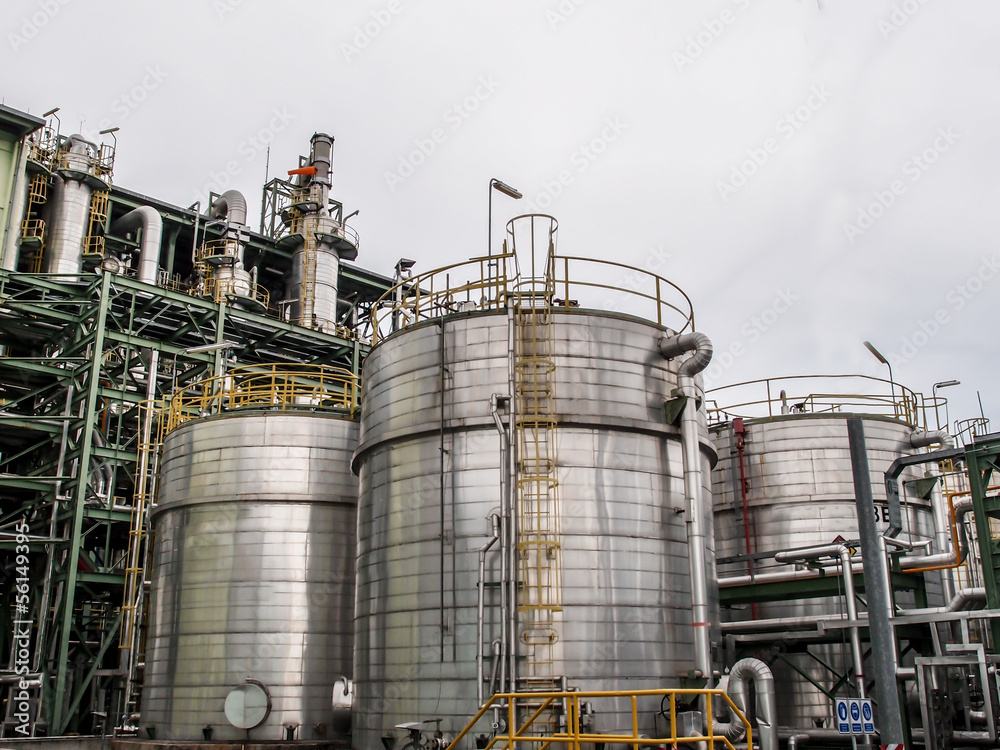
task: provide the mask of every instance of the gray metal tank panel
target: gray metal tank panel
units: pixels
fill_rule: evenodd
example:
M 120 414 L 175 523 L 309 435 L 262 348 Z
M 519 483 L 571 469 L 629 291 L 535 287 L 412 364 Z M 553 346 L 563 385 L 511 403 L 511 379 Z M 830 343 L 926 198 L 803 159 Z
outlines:
M 744 420 L 747 427 L 744 460 L 754 551 L 764 553 L 831 543 L 839 536 L 850 541 L 859 537 L 847 427 L 847 415 L 832 417 L 825 415 L 791 415 L 759 420 Z M 730 423 L 711 427 L 720 458 L 713 475 L 716 548 L 720 560 L 746 553 L 742 500 L 739 493 L 739 464 Z M 880 509 L 885 505 L 884 473 L 895 458 L 914 453 L 908 442 L 913 428 L 892 419 L 863 415 L 873 494 L 879 514 L 877 528 L 889 526 Z M 782 725 L 811 728 L 815 719 L 831 719 L 832 702 L 781 659 L 772 662 Z M 757 603 L 757 618 L 823 616 L 844 617 L 842 597 Z M 905 496 L 903 538 L 919 539 L 933 538 L 933 520 L 929 502 L 910 495 Z M 847 645 L 813 646 L 812 652 L 845 673 L 851 662 Z M 831 674 L 806 655 L 787 654 L 800 669 L 822 684 L 833 684 Z M 721 610 L 724 622 L 750 619 L 749 608 Z M 720 572 L 721 577 L 747 574 L 747 567 L 727 565 Z M 901 477 L 901 482 L 911 482 L 923 476 L 919 468 L 908 468 Z M 905 593 L 896 597 L 900 606 L 913 606 L 912 596 Z
M 442 729 L 454 735 L 476 712 L 476 619 L 478 550 L 489 537 L 486 515 L 499 507 L 500 441 L 488 408 L 490 393 L 507 393 L 507 318 L 499 314 L 474 314 L 445 320 L 444 494 L 441 490 L 441 328 L 437 323 L 408 329 L 376 346 L 366 361 L 361 444 L 354 462 L 360 474 L 358 583 L 355 662 L 354 747 L 377 748 L 380 736 L 399 723 L 443 716 Z M 678 430 L 665 424 L 662 403 L 676 384 L 675 364 L 664 361 L 655 347 L 662 330 L 634 319 L 581 312 L 554 314 L 562 564 L 561 655 L 554 671 L 578 689 L 636 689 L 675 686 L 692 663 L 690 596 L 684 506 L 682 452 Z M 485 646 L 499 632 L 498 593 L 487 586 Z M 626 703 L 596 718 L 600 732 L 626 728 L 630 721 Z M 713 453 L 706 443 L 702 459 L 706 502 Z M 487 554 L 487 580 L 499 580 L 499 555 Z M 644 731 L 653 731 L 649 712 L 640 718 Z M 715 551 L 707 551 L 713 578 Z
M 144 679 L 141 727 L 155 726 L 156 739 L 203 740 L 202 728 L 212 724 L 215 740 L 247 740 L 247 732 L 231 727 L 224 714 L 225 695 L 248 678 L 261 681 L 271 694 L 272 710 L 265 722 L 248 734 L 252 740 L 281 740 L 287 724 L 297 725 L 296 740 L 325 739 L 313 730 L 315 724 L 331 725 L 331 697 L 337 678 L 351 674 L 357 484 L 349 469 L 351 452 L 356 444 L 357 423 L 327 415 L 307 413 L 268 413 L 221 416 L 191 422 L 170 433 L 165 440 L 161 472 L 160 501 L 153 515 L 156 539 L 153 561 L 149 644 Z

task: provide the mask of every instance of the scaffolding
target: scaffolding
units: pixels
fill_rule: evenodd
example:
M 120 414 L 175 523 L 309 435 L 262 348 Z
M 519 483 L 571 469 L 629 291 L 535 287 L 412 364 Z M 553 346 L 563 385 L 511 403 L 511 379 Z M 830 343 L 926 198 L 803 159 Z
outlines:
M 125 720 L 138 709 L 144 629 L 143 612 L 148 577 L 145 568 L 150 543 L 148 510 L 155 493 L 157 422 L 151 420 L 150 402 L 222 370 L 226 354 L 220 349 L 204 351 L 205 345 L 231 343 L 230 354 L 242 365 L 276 361 L 294 364 L 334 365 L 356 374 L 368 347 L 359 340 L 306 329 L 215 301 L 146 285 L 126 276 L 87 274 L 72 276 L 22 274 L 0 271 L 0 292 L 5 314 L 0 317 L 0 426 L 0 546 L 12 553 L 16 547 L 16 529 L 26 524 L 30 563 L 29 590 L 23 602 L 16 600 L 14 586 L 0 594 L 0 646 L 11 658 L 0 675 L 12 676 L 15 665 L 14 617 L 30 621 L 31 736 L 100 731 L 97 716 L 117 716 Z M 8 710 L 1 734 L 12 737 L 23 723 Z M 5 680 L 1 690 L 7 698 L 19 683 Z

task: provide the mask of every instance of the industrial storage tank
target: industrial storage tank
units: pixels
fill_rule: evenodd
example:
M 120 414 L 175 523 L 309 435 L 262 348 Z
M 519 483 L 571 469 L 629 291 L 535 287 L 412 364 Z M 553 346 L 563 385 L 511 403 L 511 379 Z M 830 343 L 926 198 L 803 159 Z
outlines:
M 341 697 L 351 673 L 357 483 L 350 470 L 350 456 L 357 443 L 356 380 L 349 372 L 334 368 L 303 366 L 245 366 L 175 394 L 164 417 L 167 429 L 160 468 L 159 501 L 152 513 L 155 534 L 149 631 L 139 726 L 149 738 L 186 741 L 231 740 L 247 744 L 292 740 L 327 745 L 337 734 L 331 701 Z
M 886 471 L 896 459 L 948 439 L 944 433 L 926 430 L 928 416 L 922 396 L 889 381 L 857 376 L 800 377 L 757 380 L 710 391 L 711 433 L 720 457 L 713 473 L 714 521 L 723 622 L 796 618 L 830 623 L 847 615 L 843 581 L 835 559 L 812 561 L 813 568 L 776 564 L 775 553 L 849 543 L 855 576 L 860 575 L 859 525 L 848 433 L 848 418 L 861 418 L 875 503 L 876 526 L 880 533 L 887 531 L 889 516 L 884 487 Z M 750 622 L 722 628 L 737 635 L 738 647 L 762 655 L 774 671 L 778 712 L 783 725 L 803 728 L 832 727 L 832 693 L 845 698 L 854 685 L 852 658 L 846 630 L 832 630 L 806 647 L 808 638 L 800 631 L 787 638 L 785 630 L 808 625 L 806 621 L 763 624 L 758 632 Z M 941 501 L 940 486 L 920 466 L 907 468 L 900 477 L 903 520 L 899 539 L 918 551 L 947 538 L 947 520 L 934 518 Z M 896 606 L 911 608 L 928 596 L 933 604 L 941 604 L 940 580 L 934 572 L 915 589 L 896 592 Z M 823 581 L 833 588 L 835 595 L 816 596 Z
M 690 510 L 686 507 L 683 432 L 674 410 L 679 386 L 690 393 L 691 444 L 697 457 L 688 468 L 699 519 L 710 524 L 709 471 L 715 459 L 702 412 L 694 412 L 701 381 L 680 373 L 686 361 L 707 364 L 711 345 L 694 329 L 689 300 L 671 282 L 633 268 L 555 255 L 555 220 L 545 216 L 524 216 L 509 223 L 505 252 L 414 277 L 388 293 L 383 322 L 392 324 L 365 360 L 360 444 L 354 460 L 360 479 L 353 747 L 366 749 L 406 742 L 405 724 L 438 721 L 445 739 L 461 731 L 489 696 L 507 691 L 675 689 L 696 667 L 696 643 L 708 657 L 709 621 L 714 619 L 714 553 L 708 533 L 689 552 Z M 625 698 L 592 718 L 594 732 L 630 731 L 631 710 Z M 648 281 L 642 292 L 619 294 L 618 277 Z M 640 730 L 653 736 L 654 712 L 641 707 Z M 474 730 L 489 734 L 491 713 Z M 661 350 L 664 339 L 689 346 Z M 692 605 L 692 568 L 700 579 Z M 545 719 L 551 729 L 566 718 L 554 715 Z M 629 301 L 648 306 L 633 312 Z

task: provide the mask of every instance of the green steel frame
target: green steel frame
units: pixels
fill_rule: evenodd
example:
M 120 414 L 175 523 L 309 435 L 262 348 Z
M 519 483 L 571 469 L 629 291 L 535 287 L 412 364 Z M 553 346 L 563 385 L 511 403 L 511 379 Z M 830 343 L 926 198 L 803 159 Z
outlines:
M 192 353 L 189 348 L 232 341 L 231 355 L 240 365 L 275 362 L 333 364 L 358 373 L 367 348 L 362 342 L 303 328 L 231 306 L 110 275 L 53 276 L 0 272 L 0 466 L 0 552 L 6 565 L 0 599 L 0 648 L 9 655 L 0 689 L 8 700 L 2 735 L 21 736 L 25 724 L 12 697 L 22 684 L 10 681 L 21 663 L 13 636 L 17 620 L 30 619 L 30 654 L 26 680 L 31 698 L 31 734 L 57 735 L 94 729 L 87 716 L 114 715 L 122 706 L 121 686 L 128 669 L 119 657 L 118 645 L 140 431 L 140 404 L 148 397 L 150 361 L 157 361 L 152 392 L 158 398 L 177 386 L 205 378 L 222 365 L 223 351 Z M 15 580 L 19 524 L 28 525 L 28 594 L 19 599 Z
M 967 447 L 965 456 L 969 478 L 986 598 L 987 607 L 993 610 L 1000 609 L 1000 592 L 997 587 L 1000 582 L 1000 527 L 1000 493 L 990 491 L 991 482 L 1000 479 L 1000 435 L 990 435 L 976 440 L 972 445 Z M 990 625 L 994 650 L 1000 647 L 1000 620 L 991 618 Z

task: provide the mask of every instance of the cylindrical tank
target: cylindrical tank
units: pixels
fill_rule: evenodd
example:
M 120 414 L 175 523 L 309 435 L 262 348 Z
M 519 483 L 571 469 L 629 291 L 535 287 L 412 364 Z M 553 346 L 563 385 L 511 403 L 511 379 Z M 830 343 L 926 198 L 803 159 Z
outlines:
M 865 413 L 864 399 L 831 396 L 813 412 L 808 401 L 764 417 L 743 419 L 743 478 L 734 422 L 727 420 L 712 425 L 710 432 L 720 455 L 713 477 L 716 547 L 724 602 L 727 579 L 751 572 L 747 559 L 732 560 L 748 552 L 759 557 L 754 572 L 772 574 L 792 571 L 792 567 L 777 567 L 772 558 L 775 552 L 860 539 L 847 425 L 849 417 L 860 417 L 863 421 L 878 529 L 886 530 L 888 523 L 883 474 L 896 458 L 915 452 L 909 443 L 915 427 L 896 415 L 888 394 L 871 401 L 890 414 Z M 783 642 L 779 632 L 775 637 L 778 646 L 759 645 L 774 671 L 779 714 L 783 725 L 801 727 L 829 726 L 833 702 L 801 675 L 805 673 L 818 683 L 832 689 L 850 668 L 851 656 L 848 644 L 809 645 L 807 654 L 801 643 Z M 846 617 L 843 597 L 800 598 L 788 590 L 779 601 L 768 600 L 722 608 L 723 622 L 782 617 Z M 933 513 L 929 496 L 918 494 L 922 468 L 910 468 L 899 478 L 905 490 L 902 539 L 919 542 L 934 537 Z M 900 606 L 913 606 L 913 593 L 899 592 L 895 599 Z M 829 409 L 831 402 L 844 401 L 844 411 Z M 741 482 L 745 482 L 747 508 L 744 512 Z M 834 669 L 825 668 L 810 653 Z M 929 596 L 940 595 L 931 585 Z M 803 591 L 812 584 L 802 581 Z
M 361 440 L 354 462 L 360 477 L 354 721 L 354 748 L 372 750 L 386 734 L 406 741 L 397 724 L 439 718 L 446 737 L 462 730 L 477 711 L 477 652 L 484 654 L 486 679 L 495 668 L 491 644 L 501 631 L 499 606 L 500 544 L 486 552 L 484 638 L 477 644 L 478 554 L 491 537 L 489 516 L 501 508 L 501 439 L 491 411 L 491 394 L 510 394 L 512 324 L 516 316 L 502 309 L 449 315 L 405 329 L 379 343 L 366 358 Z M 665 361 L 656 348 L 666 329 L 632 316 L 561 307 L 551 313 L 551 381 L 555 390 L 559 534 L 562 611 L 554 615 L 557 640 L 549 669 L 554 683 L 582 690 L 619 690 L 676 687 L 694 663 L 681 431 L 665 418 L 664 404 L 678 384 L 678 360 Z M 595 731 L 632 730 L 627 699 L 595 716 Z M 700 457 L 706 513 L 713 451 L 703 422 Z M 640 730 L 654 732 L 653 712 L 642 707 Z M 528 675 L 525 644 L 518 643 L 518 675 Z M 714 581 L 714 550 L 703 550 Z M 490 717 L 475 731 L 490 732 Z M 426 286 L 418 277 L 412 288 Z
M 158 504 L 154 511 L 155 547 L 152 574 L 151 611 L 140 726 L 157 739 L 269 742 L 289 739 L 319 743 L 334 736 L 333 702 L 339 678 L 351 676 L 357 483 L 350 470 L 350 456 L 357 443 L 357 422 L 333 414 L 277 411 L 222 414 L 188 422 L 169 433 L 164 442 Z M 248 731 L 233 725 L 232 707 L 246 711 L 253 698 L 268 695 L 270 709 L 261 723 Z
M 106 188 L 107 184 L 98 178 L 98 147 L 74 134 L 60 146 L 48 200 L 45 207 L 46 223 L 46 237 L 43 258 L 44 273 L 63 274 L 79 274 L 82 268 L 83 256 L 83 241 L 88 232 L 92 197 L 95 188 Z

